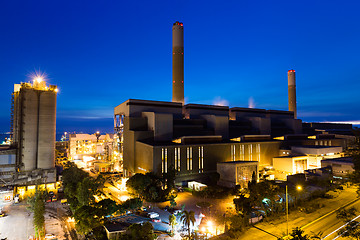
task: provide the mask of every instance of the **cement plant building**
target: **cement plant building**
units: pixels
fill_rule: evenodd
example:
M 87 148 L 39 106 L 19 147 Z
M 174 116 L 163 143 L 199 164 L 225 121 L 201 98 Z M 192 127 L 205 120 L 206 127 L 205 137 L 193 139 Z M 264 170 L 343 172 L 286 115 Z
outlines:
M 2 181 L 1 184 L 8 186 L 27 186 L 37 184 L 56 183 L 55 156 L 55 142 L 56 120 L 56 109 L 57 87 L 53 85 L 47 86 L 45 81 L 40 76 L 31 83 L 14 84 L 14 91 L 12 95 L 11 120 L 11 134 L 12 144 L 8 149 L 0 151 L 0 172 Z

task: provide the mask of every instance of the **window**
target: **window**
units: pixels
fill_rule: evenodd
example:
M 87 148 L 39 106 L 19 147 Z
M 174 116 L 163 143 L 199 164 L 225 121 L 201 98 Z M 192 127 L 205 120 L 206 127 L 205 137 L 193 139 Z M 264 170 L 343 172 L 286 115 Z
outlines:
M 235 149 L 236 146 L 235 145 L 231 145 L 231 160 L 234 161 L 236 160 L 236 147 Z
M 192 170 L 192 147 L 188 147 L 187 150 L 187 170 L 190 171 Z
M 203 161 L 203 156 L 204 158 L 203 151 L 203 146 L 199 147 L 199 173 L 202 173 L 203 171 L 203 166 L 204 168 Z
M 175 148 L 175 165 L 174 163 L 175 167 L 175 170 L 180 171 L 181 162 L 180 157 L 180 148 Z
M 244 160 L 245 158 L 245 145 L 240 145 L 240 160 Z
M 162 162 L 161 166 L 162 170 L 162 173 L 167 173 L 167 148 L 162 148 Z
M 256 144 L 256 151 L 257 161 L 260 162 L 260 155 L 261 157 L 260 152 L 261 148 L 260 150 L 260 144 Z
M 252 157 L 253 151 L 253 147 L 251 143 L 249 146 L 249 160 L 252 161 L 252 159 L 253 155 Z

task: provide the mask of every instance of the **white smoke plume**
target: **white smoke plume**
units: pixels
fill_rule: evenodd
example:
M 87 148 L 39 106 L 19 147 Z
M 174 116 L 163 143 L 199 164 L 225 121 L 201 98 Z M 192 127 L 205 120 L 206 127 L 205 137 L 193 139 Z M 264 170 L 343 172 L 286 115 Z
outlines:
M 224 106 L 229 106 L 229 101 L 220 97 L 221 96 L 217 96 L 213 101 L 213 105 Z
M 253 97 L 250 97 L 248 101 L 248 107 L 251 108 L 255 108 L 256 105 Z

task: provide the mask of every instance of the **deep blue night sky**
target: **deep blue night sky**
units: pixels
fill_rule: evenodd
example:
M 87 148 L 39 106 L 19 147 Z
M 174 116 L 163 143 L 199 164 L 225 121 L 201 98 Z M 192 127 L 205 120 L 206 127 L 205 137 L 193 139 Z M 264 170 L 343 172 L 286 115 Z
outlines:
M 184 25 L 185 51 L 185 96 L 188 103 L 216 104 L 221 103 L 232 106 L 247 107 L 252 99 L 256 108 L 287 110 L 287 70 L 296 69 L 297 87 L 298 117 L 306 121 L 360 121 L 360 99 L 358 95 L 360 87 L 360 1 L 255 1 L 251 0 L 219 1 L 167 1 L 57 1 L 1 1 L 0 14 L 0 103 L 0 132 L 9 131 L 11 93 L 14 84 L 31 80 L 28 75 L 35 70 L 45 71 L 49 77 L 48 82 L 59 86 L 57 121 L 57 131 L 74 131 L 93 132 L 97 130 L 111 132 L 113 124 L 113 108 L 129 98 L 170 101 L 172 92 L 172 24 L 176 21 L 182 21 Z

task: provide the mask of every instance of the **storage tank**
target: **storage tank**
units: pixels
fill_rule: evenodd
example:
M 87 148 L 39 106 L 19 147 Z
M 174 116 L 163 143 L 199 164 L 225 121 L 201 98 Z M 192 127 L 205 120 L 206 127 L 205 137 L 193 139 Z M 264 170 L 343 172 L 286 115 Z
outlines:
M 49 88 L 51 89 L 46 91 L 41 91 L 40 96 L 39 114 L 38 145 L 38 155 L 37 168 L 46 169 L 55 168 L 55 160 L 56 122 L 56 97 L 55 86 L 54 86 Z
M 25 171 L 28 171 L 36 169 L 37 152 L 38 122 L 38 92 L 30 88 L 23 87 L 20 91 L 20 103 L 21 111 L 19 112 L 20 118 L 20 139 L 21 143 L 19 147 L 21 147 L 20 151 L 23 165 Z

